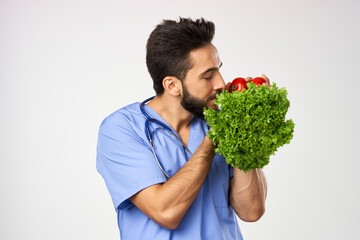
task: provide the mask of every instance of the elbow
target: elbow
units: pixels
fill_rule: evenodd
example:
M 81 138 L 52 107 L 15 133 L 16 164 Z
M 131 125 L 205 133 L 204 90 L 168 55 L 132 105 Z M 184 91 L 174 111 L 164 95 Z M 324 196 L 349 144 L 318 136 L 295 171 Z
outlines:
M 264 206 L 257 209 L 253 209 L 252 211 L 245 213 L 240 213 L 236 212 L 238 216 L 242 221 L 247 222 L 254 222 L 258 221 L 264 214 L 265 212 L 265 208 Z
M 179 225 L 182 219 L 182 217 L 180 217 L 174 214 L 169 212 L 165 212 L 165 213 L 160 214 L 157 218 L 155 222 L 162 227 L 167 229 L 170 230 L 175 230 Z
M 167 229 L 170 230 L 175 230 L 178 226 L 180 224 L 175 224 L 167 223 L 163 225 L 161 225 L 162 227 Z
M 175 230 L 178 226 L 180 224 L 171 220 L 166 220 L 164 221 L 158 222 L 158 226 L 159 225 L 164 228 L 170 230 Z
M 259 220 L 265 213 L 265 198 L 258 197 L 256 198 L 252 197 L 254 198 L 245 198 L 247 199 L 241 201 L 235 198 L 230 198 L 231 207 L 232 207 L 236 214 L 242 221 L 247 222 L 255 222 Z

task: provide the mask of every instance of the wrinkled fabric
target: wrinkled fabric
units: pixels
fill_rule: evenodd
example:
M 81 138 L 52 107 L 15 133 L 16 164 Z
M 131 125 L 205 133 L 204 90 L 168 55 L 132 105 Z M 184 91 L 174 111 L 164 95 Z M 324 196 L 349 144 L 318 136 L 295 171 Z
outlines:
M 97 150 L 97 168 L 104 180 L 112 199 L 117 215 L 120 234 L 122 240 L 151 239 L 177 240 L 190 239 L 194 240 L 201 239 L 223 240 L 242 239 L 242 237 L 235 214 L 229 203 L 228 194 L 229 180 L 232 176 L 232 169 L 221 156 L 215 155 L 208 175 L 201 189 L 193 203 L 179 225 L 175 230 L 168 230 L 155 223 L 128 200 L 132 196 L 143 189 L 152 185 L 165 182 L 167 178 L 160 168 L 154 156 L 148 139 L 145 134 L 145 117 L 140 110 L 140 103 L 133 103 L 111 114 L 102 121 L 99 131 Z M 188 160 L 191 156 L 177 138 L 167 130 L 152 121 L 149 126 L 157 156 L 167 174 L 173 176 Z M 208 131 L 208 127 L 204 120 L 194 117 L 191 123 L 188 144 L 189 149 L 193 154 L 199 146 Z M 162 122 L 175 132 L 153 109 L 145 105 L 144 107 L 149 116 Z

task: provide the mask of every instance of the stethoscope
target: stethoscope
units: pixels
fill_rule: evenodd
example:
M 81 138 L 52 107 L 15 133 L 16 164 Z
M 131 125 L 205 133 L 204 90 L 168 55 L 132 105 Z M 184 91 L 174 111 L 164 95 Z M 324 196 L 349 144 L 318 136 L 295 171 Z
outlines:
M 178 141 L 180 142 L 190 155 L 191 157 L 192 155 L 192 154 L 190 150 L 188 148 L 174 132 L 166 125 L 160 121 L 156 119 L 150 117 L 145 110 L 144 107 L 145 104 L 154 98 L 154 96 L 147 99 L 140 104 L 140 109 L 142 113 L 145 117 L 146 118 L 145 125 L 145 134 L 149 141 L 155 158 L 160 168 L 167 178 L 170 178 L 170 176 L 166 173 L 158 159 L 157 155 L 154 148 L 152 136 L 151 135 L 149 126 L 150 122 L 152 122 L 156 123 L 161 126 L 175 136 Z

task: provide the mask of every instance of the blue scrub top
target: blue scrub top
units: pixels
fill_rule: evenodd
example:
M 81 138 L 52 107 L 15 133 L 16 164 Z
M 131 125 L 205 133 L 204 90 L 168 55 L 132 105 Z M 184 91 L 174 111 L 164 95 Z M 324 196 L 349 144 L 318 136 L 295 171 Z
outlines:
M 201 239 L 224 240 L 243 239 L 237 222 L 236 215 L 230 205 L 228 197 L 229 180 L 232 175 L 232 169 L 221 155 L 215 155 L 208 175 L 201 189 L 193 203 L 179 225 L 175 230 L 168 230 L 155 223 L 127 199 L 143 189 L 152 185 L 165 182 L 167 178 L 161 170 L 156 161 L 149 142 L 145 134 L 145 117 L 140 110 L 140 103 L 134 103 L 116 111 L 104 119 L 99 130 L 97 150 L 97 169 L 104 179 L 113 201 L 117 214 L 121 240 L 151 239 L 177 240 L 190 239 L 194 240 Z M 150 122 L 150 131 L 153 137 L 154 147 L 158 158 L 167 174 L 173 176 L 189 159 L 190 155 L 179 141 L 170 133 L 158 124 Z M 208 127 L 204 120 L 194 117 L 191 123 L 188 147 L 193 154 L 207 133 Z M 145 105 L 144 107 L 149 116 L 162 122 L 168 126 L 176 133 L 153 109 Z

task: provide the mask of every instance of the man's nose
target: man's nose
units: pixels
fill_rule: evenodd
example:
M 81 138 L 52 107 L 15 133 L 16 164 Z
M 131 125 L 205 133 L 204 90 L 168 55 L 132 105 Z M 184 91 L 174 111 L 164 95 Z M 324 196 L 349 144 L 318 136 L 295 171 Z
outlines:
M 219 71 L 215 79 L 214 90 L 220 90 L 218 89 L 224 90 L 226 86 L 226 85 L 223 78 L 222 77 L 221 73 Z

